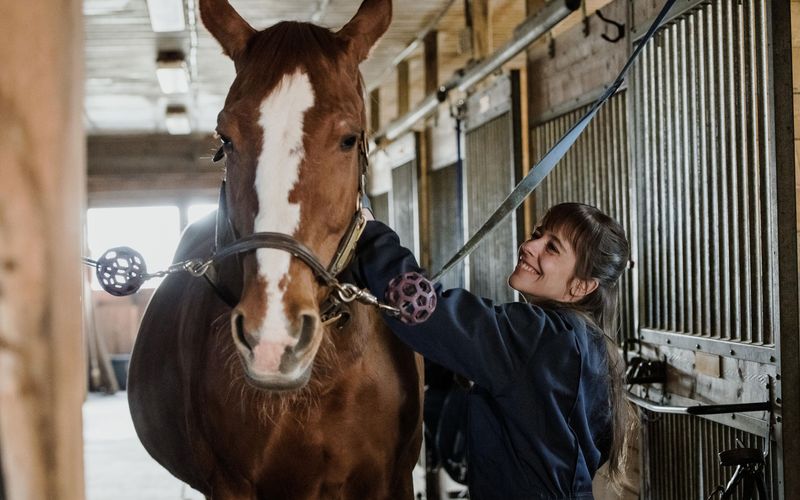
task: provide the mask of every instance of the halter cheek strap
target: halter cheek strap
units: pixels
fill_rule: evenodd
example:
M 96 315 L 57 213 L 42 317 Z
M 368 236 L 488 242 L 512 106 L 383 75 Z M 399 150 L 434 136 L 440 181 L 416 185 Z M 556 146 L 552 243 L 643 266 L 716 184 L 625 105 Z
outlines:
M 348 265 L 354 254 L 356 245 L 366 225 L 366 220 L 363 215 L 362 210 L 362 199 L 365 193 L 365 182 L 368 163 L 368 154 L 366 137 L 363 130 L 359 140 L 359 162 L 358 185 L 358 194 L 356 202 L 356 209 L 353 217 L 346 231 L 328 268 L 329 273 L 336 276 Z

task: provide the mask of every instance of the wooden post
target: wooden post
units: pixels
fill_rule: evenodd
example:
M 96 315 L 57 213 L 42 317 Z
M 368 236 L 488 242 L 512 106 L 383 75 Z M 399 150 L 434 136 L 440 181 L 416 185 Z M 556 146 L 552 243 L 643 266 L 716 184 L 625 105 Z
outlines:
M 489 0 L 471 0 L 469 10 L 471 18 L 468 22 L 471 27 L 472 41 L 472 57 L 476 60 L 481 60 L 487 57 L 492 51 L 492 31 Z
M 425 96 L 438 90 L 439 83 L 438 66 L 438 31 L 432 30 L 424 37 L 424 68 Z
M 30 2 L 4 2 L 0 12 L 0 30 L 5 35 L 0 54 L 4 69 L 0 74 L 0 106 L 4 123 L 0 130 L 0 151 L 4 152 L 0 168 L 0 339 L 0 449 L 6 500 L 76 500 L 84 498 L 81 405 L 84 397 L 85 373 L 81 326 L 81 281 L 80 261 L 85 178 L 84 135 L 82 126 L 83 58 L 82 2 L 78 0 L 47 1 L 37 0 Z
M 398 116 L 404 116 L 410 109 L 410 79 L 409 64 L 407 60 L 403 60 L 397 66 L 397 91 L 398 107 L 397 112 Z
M 378 87 L 371 91 L 369 95 L 370 107 L 370 120 L 369 124 L 370 128 L 373 132 L 380 130 L 381 123 L 380 108 L 380 88 Z

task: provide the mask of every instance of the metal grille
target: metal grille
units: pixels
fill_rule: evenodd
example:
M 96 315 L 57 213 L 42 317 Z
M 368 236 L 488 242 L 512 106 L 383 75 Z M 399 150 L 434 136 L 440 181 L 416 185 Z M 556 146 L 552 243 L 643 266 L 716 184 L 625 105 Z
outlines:
M 770 257 L 776 244 L 766 235 L 771 234 L 768 205 L 775 202 L 770 153 L 768 33 L 766 2 L 759 0 L 724 0 L 698 6 L 667 25 L 645 49 L 632 80 L 633 128 L 639 199 L 639 224 L 642 229 L 639 244 L 640 273 L 643 304 L 641 319 L 643 328 L 757 344 L 774 344 L 772 319 L 775 305 L 770 283 L 775 271 Z
M 585 203 L 595 206 L 622 224 L 627 234 L 631 240 L 631 211 L 629 191 L 630 176 L 628 163 L 626 98 L 624 93 L 615 96 L 600 110 L 593 121 L 560 163 L 533 194 L 533 220 L 538 221 L 552 205 L 568 201 Z M 568 113 L 537 126 L 532 130 L 531 143 L 533 159 L 538 161 L 572 125 L 584 115 L 588 106 Z M 620 314 L 620 335 L 625 338 L 635 334 L 635 291 L 630 273 L 625 273 L 620 280 L 619 294 Z
M 465 124 L 464 200 L 467 234 L 473 235 L 513 189 L 521 170 L 521 139 L 519 109 L 519 74 L 515 70 L 501 78 L 497 78 L 490 87 L 468 97 Z M 474 293 L 501 302 L 516 301 L 516 293 L 507 284 L 507 278 L 515 267 L 518 217 L 515 212 L 496 227 L 475 249 L 467 261 L 468 288 Z
M 431 269 L 435 271 L 439 269 L 456 253 L 463 243 L 463 225 L 457 190 L 457 165 L 453 164 L 449 166 L 430 172 L 429 177 L 430 215 L 431 235 L 430 247 L 431 257 Z M 464 268 L 463 263 L 456 266 L 441 278 L 441 284 L 446 289 L 464 286 Z
M 514 167 L 510 136 L 512 132 L 510 111 L 466 133 L 466 176 L 468 227 L 469 234 L 473 235 L 514 187 Z M 478 295 L 491 298 L 499 302 L 509 302 L 515 300 L 514 291 L 505 284 L 515 265 L 516 243 L 515 219 L 512 214 L 509 221 L 501 224 L 480 243 L 469 257 L 469 286 L 471 291 Z
M 719 466 L 718 452 L 739 447 L 737 440 L 745 447 L 764 449 L 765 438 L 707 420 L 691 416 L 670 414 L 660 415 L 643 410 L 642 441 L 642 497 L 653 500 L 671 500 L 704 499 L 719 485 L 724 485 L 733 473 L 733 468 Z M 764 474 L 769 499 L 779 499 L 778 476 L 771 448 Z M 743 499 L 741 488 L 732 498 Z
M 410 249 L 419 259 L 418 230 L 418 225 L 416 211 L 418 204 L 416 174 L 416 161 L 409 161 L 397 167 L 392 170 L 391 215 L 391 225 L 398 235 L 402 245 Z

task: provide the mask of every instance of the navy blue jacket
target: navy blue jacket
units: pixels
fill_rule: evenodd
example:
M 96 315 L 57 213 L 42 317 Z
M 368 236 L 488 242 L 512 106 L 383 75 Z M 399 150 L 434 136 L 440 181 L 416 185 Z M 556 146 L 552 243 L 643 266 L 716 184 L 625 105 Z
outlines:
M 410 326 L 387 316 L 387 324 L 400 339 L 425 357 L 475 382 L 468 396 L 468 484 L 472 499 L 545 499 L 592 498 L 592 479 L 596 470 L 606 461 L 611 441 L 611 425 L 605 343 L 602 336 L 589 329 L 579 315 L 567 310 L 549 310 L 525 303 L 495 304 L 461 289 L 442 291 L 437 284 L 438 304 L 431 318 L 420 325 Z M 389 280 L 402 273 L 421 270 L 411 252 L 401 246 L 395 232 L 379 222 L 370 221 L 359 240 L 353 269 L 361 282 L 382 300 Z

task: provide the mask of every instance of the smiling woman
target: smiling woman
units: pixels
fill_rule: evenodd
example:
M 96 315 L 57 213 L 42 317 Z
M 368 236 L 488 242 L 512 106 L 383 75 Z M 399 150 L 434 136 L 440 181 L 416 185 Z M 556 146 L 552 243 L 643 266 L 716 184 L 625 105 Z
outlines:
M 475 498 L 529 498 L 533 490 L 549 498 L 592 498 L 592 480 L 598 468 L 608 461 L 610 477 L 618 483 L 624 470 L 629 406 L 622 393 L 622 365 L 613 342 L 618 279 L 627 265 L 630 245 L 620 224 L 592 206 L 567 202 L 550 208 L 529 240 L 521 244 L 518 264 L 507 283 L 530 299 L 530 303 L 495 304 L 462 289 L 438 290 L 437 307 L 427 321 L 415 327 L 387 317 L 394 334 L 424 357 L 474 381 L 467 403 L 468 484 Z M 359 242 L 357 272 L 360 280 L 378 297 L 385 295 L 393 277 L 410 272 L 422 272 L 410 251 L 400 246 L 396 233 L 380 223 L 370 221 Z

